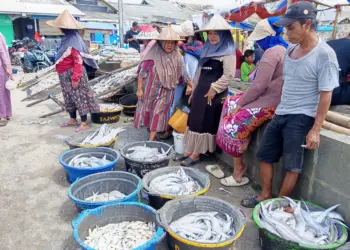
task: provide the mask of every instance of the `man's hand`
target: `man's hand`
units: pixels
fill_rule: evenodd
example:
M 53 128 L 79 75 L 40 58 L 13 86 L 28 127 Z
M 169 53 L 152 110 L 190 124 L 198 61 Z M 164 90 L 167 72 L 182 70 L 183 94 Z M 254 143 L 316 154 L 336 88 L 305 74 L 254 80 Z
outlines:
M 208 99 L 208 100 L 207 104 L 211 106 L 212 105 L 212 101 L 214 98 L 216 94 L 216 91 L 212 88 L 210 88 L 208 92 L 204 97 L 207 97 Z
M 143 98 L 143 90 L 141 89 L 137 89 L 137 92 L 136 93 L 139 101 L 141 101 Z
M 306 148 L 312 150 L 319 148 L 320 144 L 320 131 L 314 128 L 310 130 L 306 138 Z
M 79 86 L 79 82 L 73 81 L 72 82 L 72 86 L 73 88 L 77 88 Z

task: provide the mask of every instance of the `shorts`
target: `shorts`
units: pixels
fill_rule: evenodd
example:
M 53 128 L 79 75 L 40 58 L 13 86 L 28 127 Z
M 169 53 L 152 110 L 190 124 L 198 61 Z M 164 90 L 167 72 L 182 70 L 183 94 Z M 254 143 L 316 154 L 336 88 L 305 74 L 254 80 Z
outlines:
M 270 164 L 277 163 L 280 159 L 282 155 L 283 158 L 283 166 L 286 171 L 301 173 L 303 165 L 304 153 L 305 149 L 301 146 L 306 143 L 306 136 L 313 126 L 315 119 L 312 117 L 302 114 L 290 115 L 276 115 L 268 125 L 259 146 L 257 154 L 257 159 L 261 162 L 272 163 Z

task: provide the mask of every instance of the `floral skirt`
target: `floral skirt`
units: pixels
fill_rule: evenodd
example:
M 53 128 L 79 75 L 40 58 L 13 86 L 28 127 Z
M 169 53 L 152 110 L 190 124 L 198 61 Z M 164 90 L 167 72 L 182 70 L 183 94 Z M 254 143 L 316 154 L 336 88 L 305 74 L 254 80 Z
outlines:
M 261 108 L 243 109 L 233 115 L 231 113 L 236 107 L 239 100 L 243 94 L 243 93 L 228 97 L 227 97 L 224 104 L 219 126 L 218 132 L 216 138 L 217 143 L 220 148 L 227 153 L 234 157 L 238 158 L 242 156 L 248 145 L 251 133 L 253 132 L 265 122 L 272 119 L 274 115 L 276 107 L 265 108 Z

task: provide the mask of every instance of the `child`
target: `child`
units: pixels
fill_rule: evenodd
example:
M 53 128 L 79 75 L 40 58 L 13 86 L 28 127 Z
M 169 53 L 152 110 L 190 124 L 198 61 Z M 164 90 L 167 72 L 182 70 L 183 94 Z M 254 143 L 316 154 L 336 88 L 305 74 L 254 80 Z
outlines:
M 248 82 L 249 80 L 249 75 L 253 72 L 255 68 L 254 59 L 255 59 L 253 50 L 246 50 L 244 53 L 244 54 L 241 59 L 242 59 L 243 63 L 241 65 L 241 80 L 245 82 Z

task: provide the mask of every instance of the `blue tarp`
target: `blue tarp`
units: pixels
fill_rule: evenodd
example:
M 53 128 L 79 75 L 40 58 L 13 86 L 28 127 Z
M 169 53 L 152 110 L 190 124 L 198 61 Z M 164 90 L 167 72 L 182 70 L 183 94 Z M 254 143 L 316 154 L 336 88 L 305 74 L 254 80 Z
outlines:
M 101 30 L 117 30 L 117 29 L 113 24 L 109 23 L 92 22 L 81 22 L 84 26 L 86 29 Z
M 318 28 L 317 26 L 317 31 L 333 31 L 333 26 L 319 26 Z M 337 27 L 337 31 L 339 31 L 340 27 Z
M 246 23 L 243 22 L 239 23 L 239 28 L 245 30 L 254 30 L 254 26 L 253 25 Z M 236 28 L 236 22 L 231 22 L 229 23 L 232 27 Z

